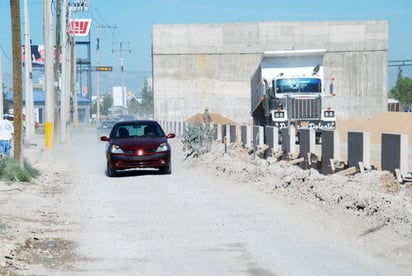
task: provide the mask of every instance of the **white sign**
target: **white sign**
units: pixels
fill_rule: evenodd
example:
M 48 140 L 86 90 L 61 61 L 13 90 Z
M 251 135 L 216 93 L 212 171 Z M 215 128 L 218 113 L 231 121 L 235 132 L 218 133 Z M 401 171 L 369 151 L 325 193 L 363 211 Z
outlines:
M 124 107 L 124 102 L 123 91 L 122 86 L 114 86 L 112 92 L 113 90 L 113 105 L 116 107 Z

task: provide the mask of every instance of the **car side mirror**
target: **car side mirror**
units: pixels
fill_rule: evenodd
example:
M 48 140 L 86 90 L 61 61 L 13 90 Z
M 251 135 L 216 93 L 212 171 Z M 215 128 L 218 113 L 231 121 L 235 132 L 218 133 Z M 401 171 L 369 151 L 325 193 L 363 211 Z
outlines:
M 105 136 L 101 136 L 100 139 L 102 141 L 109 141 L 109 137 Z

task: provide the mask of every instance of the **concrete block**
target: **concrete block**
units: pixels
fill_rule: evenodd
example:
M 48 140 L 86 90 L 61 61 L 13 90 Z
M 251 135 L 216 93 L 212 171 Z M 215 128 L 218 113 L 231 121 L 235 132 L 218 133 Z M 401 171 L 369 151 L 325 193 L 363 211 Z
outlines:
M 264 143 L 264 127 L 262 126 L 253 126 L 253 143 L 258 147 L 263 147 Z
M 222 124 L 220 128 L 221 128 L 221 139 L 222 143 L 224 143 L 228 141 L 227 137 L 228 135 L 227 131 L 226 124 Z
M 401 175 L 405 176 L 408 172 L 408 135 L 400 134 L 382 133 L 381 152 L 381 166 L 382 170 L 386 170 L 393 173 L 396 169 L 400 170 Z
M 229 125 L 230 141 L 230 143 L 236 143 L 237 141 L 237 129 L 235 125 Z
M 289 155 L 290 153 L 294 154 L 296 151 L 296 130 L 294 127 L 291 127 L 282 129 L 281 128 L 282 146 L 282 150 L 283 154 L 282 158 L 283 160 L 287 160 L 289 159 Z
M 330 160 L 340 160 L 340 153 L 339 146 L 340 148 L 339 139 L 339 135 L 338 131 L 334 130 L 323 130 L 321 136 L 322 134 L 322 139 L 321 156 L 322 160 L 321 171 L 322 174 L 328 174 L 332 173 L 332 169 Z
M 219 141 L 223 143 L 223 128 L 221 124 L 216 124 L 216 141 Z
M 212 124 L 213 132 L 213 138 L 216 142 L 218 139 L 218 124 Z
M 300 149 L 299 155 L 304 158 L 304 162 L 300 162 L 300 167 L 303 169 L 307 169 L 312 166 L 309 166 L 310 160 L 309 161 L 310 155 L 311 153 L 315 153 L 316 138 L 316 134 L 314 129 L 300 129 L 299 135 L 299 139 Z
M 271 153 L 278 151 L 279 147 L 279 129 L 276 127 L 270 126 L 266 126 L 265 129 L 265 142 L 269 147 L 269 153 L 271 156 Z
M 348 149 L 347 147 L 348 153 L 348 167 L 358 167 L 359 162 L 362 162 L 365 167 L 370 167 L 370 137 L 369 133 L 365 132 L 348 132 Z
M 253 139 L 252 138 L 252 128 L 251 126 L 243 125 L 240 128 L 240 132 L 241 142 L 242 146 L 246 148 L 250 147 Z

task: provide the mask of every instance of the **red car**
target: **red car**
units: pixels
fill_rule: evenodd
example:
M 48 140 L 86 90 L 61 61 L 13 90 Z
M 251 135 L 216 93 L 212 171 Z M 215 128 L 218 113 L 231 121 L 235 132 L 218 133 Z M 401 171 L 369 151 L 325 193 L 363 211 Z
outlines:
M 109 136 L 101 136 L 99 140 L 108 142 L 106 146 L 107 174 L 110 178 L 116 176 L 117 171 L 121 170 L 145 168 L 154 168 L 165 174 L 171 174 L 172 169 L 171 164 L 171 148 L 168 139 L 176 137 L 174 133 L 165 134 L 159 123 L 153 120 L 135 120 L 131 121 L 119 121 L 113 126 Z

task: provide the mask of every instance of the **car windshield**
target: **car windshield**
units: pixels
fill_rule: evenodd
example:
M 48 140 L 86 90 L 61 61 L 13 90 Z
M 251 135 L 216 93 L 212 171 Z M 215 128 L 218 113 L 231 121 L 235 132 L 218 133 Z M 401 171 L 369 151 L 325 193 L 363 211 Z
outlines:
M 164 132 L 158 124 L 154 122 L 131 122 L 126 124 L 118 124 L 114 130 L 113 128 L 112 135 L 116 138 L 128 138 L 132 137 L 139 138 L 143 138 L 160 137 L 165 136 Z
M 275 81 L 276 93 L 321 93 L 321 80 L 317 78 L 282 78 Z

